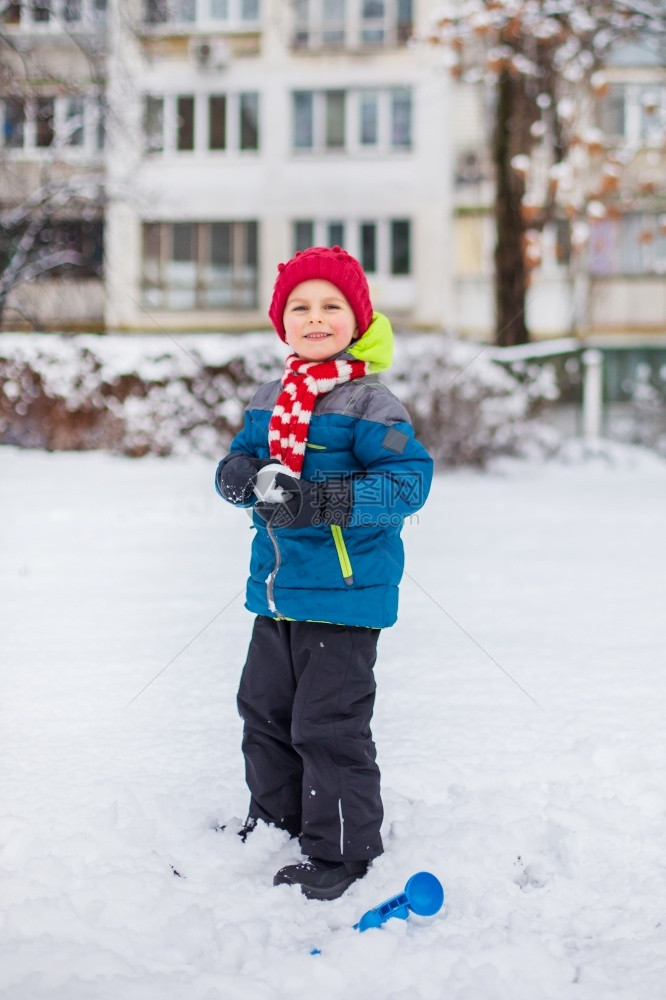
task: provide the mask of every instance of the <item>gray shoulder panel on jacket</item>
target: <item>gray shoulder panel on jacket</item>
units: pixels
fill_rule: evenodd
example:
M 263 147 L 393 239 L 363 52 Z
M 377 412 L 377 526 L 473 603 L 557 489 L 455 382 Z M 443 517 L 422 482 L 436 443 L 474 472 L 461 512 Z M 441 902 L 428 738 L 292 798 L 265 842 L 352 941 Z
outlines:
M 405 407 L 390 390 L 378 380 L 376 376 L 371 375 L 337 387 L 317 402 L 316 413 L 333 413 L 346 415 L 389 425 L 398 422 L 411 422 Z
M 314 411 L 316 415 L 331 414 L 343 415 L 358 419 L 364 419 L 388 425 L 399 422 L 411 423 L 408 413 L 403 405 L 392 392 L 372 374 L 340 385 L 318 399 Z M 249 404 L 250 409 L 273 410 L 282 387 L 280 379 L 259 386 Z
M 252 397 L 247 407 L 253 409 L 272 410 L 274 407 L 281 388 L 281 380 L 277 379 L 259 386 Z

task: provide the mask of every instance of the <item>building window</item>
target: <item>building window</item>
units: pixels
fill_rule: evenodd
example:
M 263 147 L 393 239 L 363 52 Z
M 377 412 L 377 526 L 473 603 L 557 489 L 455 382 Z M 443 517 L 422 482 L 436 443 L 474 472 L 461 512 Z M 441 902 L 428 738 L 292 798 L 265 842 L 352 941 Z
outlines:
M 384 43 L 385 29 L 386 5 L 385 0 L 362 0 L 361 7 L 361 37 L 363 42 L 367 44 L 380 44 Z
M 374 91 L 367 91 L 359 95 L 359 141 L 362 147 L 369 147 L 376 146 L 379 141 L 379 94 Z
M 327 152 L 344 150 L 349 153 L 371 152 L 382 153 L 409 151 L 412 147 L 412 92 L 409 87 L 380 90 L 357 90 L 295 91 L 292 96 L 293 118 L 292 144 L 295 151 Z
M 390 226 L 390 239 L 391 265 L 390 270 L 392 275 L 405 275 L 411 272 L 410 250 L 410 224 L 408 220 L 392 220 Z
M 69 277 L 77 280 L 84 279 L 101 278 L 103 270 L 103 223 L 99 220 L 65 219 L 45 218 L 42 222 L 39 230 L 26 240 L 29 245 L 26 250 L 26 263 L 28 268 L 33 269 L 36 280 L 64 277 Z M 27 235 L 26 230 L 34 226 L 34 219 L 6 233 L 8 244 L 16 248 Z
M 325 113 L 325 145 L 327 149 L 342 149 L 345 145 L 345 100 L 346 96 L 344 91 L 325 91 L 324 95 Z
M 10 98 L 0 99 L 0 145 L 8 150 L 19 150 L 28 155 L 61 155 L 65 158 L 97 155 L 103 146 L 104 136 L 103 120 L 104 116 L 104 105 L 101 95 L 58 97 L 46 96 L 26 99 Z
M 364 220 L 360 221 L 316 219 L 295 221 L 293 225 L 293 252 L 315 245 L 342 246 L 359 259 L 366 273 L 393 276 L 411 275 L 411 225 L 409 220 Z
M 412 0 L 297 0 L 295 6 L 292 46 L 299 49 L 372 48 L 404 45 L 412 33 Z
M 314 141 L 314 92 L 295 92 L 293 96 L 293 111 L 294 115 L 293 144 L 295 149 L 309 149 L 313 147 Z
M 608 95 L 599 102 L 597 114 L 599 126 L 610 139 L 628 143 L 635 146 L 660 146 L 663 142 L 663 137 L 666 126 L 666 86 L 660 82 L 644 82 L 638 83 L 612 84 Z
M 318 243 L 329 247 L 345 245 L 345 222 L 333 221 L 317 226 L 318 239 L 315 235 L 315 224 L 313 220 L 295 221 L 293 225 L 294 243 L 294 252 L 301 251 Z
M 81 20 L 82 12 L 82 4 L 81 0 L 64 0 L 62 11 L 63 19 L 69 24 L 75 23 Z
M 364 271 L 371 273 L 375 273 L 377 269 L 377 228 L 376 223 L 362 223 L 360 227 L 360 258 Z
M 35 145 L 39 148 L 47 148 L 53 145 L 55 135 L 55 123 L 54 119 L 55 111 L 55 98 L 36 98 L 36 124 Z
M 2 20 L 5 25 L 15 25 L 20 23 L 21 19 L 21 11 L 22 5 L 20 0 L 9 0 L 2 13 Z
M 105 95 L 99 95 L 94 99 L 92 111 L 92 127 L 91 132 L 94 138 L 93 139 L 94 148 L 98 151 L 103 150 L 105 146 L 107 105 Z
M 145 99 L 144 110 L 144 133 L 147 150 L 153 152 L 159 152 L 163 150 L 164 114 L 164 99 L 150 96 Z
M 257 93 L 248 92 L 239 94 L 239 127 L 240 135 L 239 146 L 241 150 L 259 150 L 259 125 L 258 120 L 259 98 Z
M 294 28 L 292 38 L 292 46 L 297 49 L 308 48 L 310 43 L 310 27 L 309 10 L 310 4 L 309 0 L 295 0 Z
M 311 221 L 296 221 L 294 224 L 294 252 L 302 251 L 314 245 L 314 223 Z
M 196 22 L 196 5 L 195 0 L 174 0 L 173 5 L 177 20 L 189 24 Z
M 260 5 L 259 0 L 241 0 L 240 9 L 240 20 L 243 22 L 255 22 L 259 20 L 260 12 Z
M 96 28 L 101 26 L 106 16 L 106 0 L 60 0 L 59 4 L 51 0 L 9 0 L 3 7 L 0 17 L 2 24 L 10 26 L 19 26 L 24 30 L 34 29 L 51 34 Z
M 338 47 L 345 44 L 345 36 L 346 11 L 347 5 L 346 0 L 322 0 L 322 41 L 324 46 Z
M 35 24 L 40 23 L 45 23 L 49 21 L 51 17 L 50 0 L 34 0 L 30 5 L 32 12 L 32 19 Z
M 293 43 L 296 48 L 339 48 L 344 46 L 346 40 L 347 0 L 297 0 L 295 12 Z
M 610 89 L 608 95 L 600 100 L 597 106 L 598 124 L 607 137 L 619 139 L 623 138 L 625 133 L 625 91 L 623 86 L 613 85 Z
M 103 271 L 103 225 L 102 221 L 80 220 L 58 220 L 45 228 L 40 236 L 50 255 L 61 253 L 69 259 L 45 272 L 45 277 L 69 277 L 78 279 L 101 278 Z
M 7 98 L 4 102 L 3 139 L 3 144 L 6 148 L 13 149 L 22 148 L 24 144 L 24 139 L 26 115 L 25 101 L 17 98 Z
M 193 223 L 174 223 L 171 228 L 171 252 L 167 254 L 165 262 L 165 281 L 169 307 L 175 309 L 192 309 L 196 307 L 198 251 L 197 228 Z
M 243 309 L 256 308 L 258 292 L 257 238 L 258 232 L 257 222 L 225 222 L 208 223 L 185 222 L 171 223 L 145 223 L 143 229 L 143 276 L 144 302 L 149 306 L 181 310 L 224 308 Z
M 147 153 L 243 151 L 257 152 L 260 143 L 259 94 L 255 92 L 244 92 L 239 94 L 157 95 L 146 95 L 144 99 L 144 147 Z M 197 110 L 201 104 L 201 115 Z
M 390 144 L 393 149 L 410 149 L 412 144 L 411 132 L 412 124 L 412 106 L 411 91 L 408 87 L 392 90 L 390 95 L 391 105 L 391 131 Z
M 144 15 L 144 21 L 149 24 L 174 23 L 183 23 L 190 24 L 196 20 L 196 7 L 195 0 L 145 0 Z
M 208 100 L 209 141 L 208 146 L 210 150 L 225 150 L 227 146 L 226 131 L 227 133 L 227 100 L 226 95 L 211 95 Z
M 647 213 L 629 213 L 619 218 L 607 218 L 594 223 L 591 230 L 588 252 L 588 264 L 591 275 L 595 277 L 617 276 L 666 275 L 666 216 Z
M 190 151 L 194 150 L 194 112 L 195 102 L 193 96 L 178 96 L 176 103 L 176 148 L 180 151 Z
M 223 24 L 226 30 L 257 30 L 260 19 L 260 0 L 144 0 L 144 22 L 150 25 L 167 24 L 171 25 L 178 24 L 190 25 L 194 23 L 201 24 L 214 23 L 218 25 Z
M 345 230 L 344 223 L 335 221 L 328 223 L 327 242 L 327 246 L 343 246 L 345 242 Z
M 85 103 L 83 98 L 67 98 L 65 105 L 65 132 L 63 138 L 64 144 L 73 147 L 83 147 L 84 139 L 85 107 Z
M 166 0 L 145 0 L 144 9 L 144 22 L 149 25 L 164 23 L 168 21 L 169 14 L 168 7 Z

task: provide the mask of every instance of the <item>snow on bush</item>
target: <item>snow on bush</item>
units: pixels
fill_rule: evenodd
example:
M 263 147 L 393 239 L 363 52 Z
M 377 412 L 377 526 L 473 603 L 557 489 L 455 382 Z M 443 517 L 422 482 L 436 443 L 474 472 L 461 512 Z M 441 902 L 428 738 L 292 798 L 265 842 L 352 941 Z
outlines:
M 51 450 L 83 450 L 100 448 L 135 456 L 180 454 L 194 450 L 209 454 L 224 448 L 242 419 L 243 409 L 258 381 L 278 374 L 279 360 L 266 351 L 264 338 L 250 335 L 243 337 L 96 336 L 24 335 L 0 335 L 0 438 L 4 443 Z
M 525 365 L 519 373 L 511 372 L 491 358 L 488 346 L 439 337 L 422 335 L 400 341 L 395 363 L 385 380 L 409 410 L 417 435 L 427 446 L 440 465 L 474 464 L 482 467 L 491 458 L 503 455 L 525 456 L 553 452 L 559 443 L 555 432 L 536 419 L 543 405 L 558 398 L 559 393 L 551 366 Z
M 214 457 L 224 451 L 242 421 L 243 410 L 257 385 L 281 374 L 286 351 L 272 333 L 228 335 L 104 335 L 8 334 L 0 336 L 0 443 L 51 450 L 104 449 L 133 456 L 182 454 L 194 451 Z M 398 338 L 395 365 L 381 378 L 399 397 L 410 412 L 417 434 L 441 465 L 484 464 L 492 457 L 540 452 L 555 447 L 554 434 L 535 420 L 541 404 L 558 396 L 550 369 L 531 366 L 516 377 L 491 359 L 485 347 L 432 335 L 404 335 Z

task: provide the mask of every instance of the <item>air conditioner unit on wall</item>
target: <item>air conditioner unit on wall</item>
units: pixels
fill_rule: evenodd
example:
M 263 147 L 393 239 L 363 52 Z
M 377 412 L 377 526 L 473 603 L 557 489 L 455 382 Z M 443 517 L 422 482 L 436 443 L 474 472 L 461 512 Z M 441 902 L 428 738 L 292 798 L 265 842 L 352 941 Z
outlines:
M 486 178 L 487 172 L 483 156 L 478 150 L 467 150 L 459 151 L 456 157 L 455 172 L 455 179 L 457 184 L 478 184 Z
M 228 66 L 230 58 L 230 49 L 227 40 L 222 38 L 199 37 L 190 39 L 190 57 L 195 66 L 203 70 L 222 70 Z

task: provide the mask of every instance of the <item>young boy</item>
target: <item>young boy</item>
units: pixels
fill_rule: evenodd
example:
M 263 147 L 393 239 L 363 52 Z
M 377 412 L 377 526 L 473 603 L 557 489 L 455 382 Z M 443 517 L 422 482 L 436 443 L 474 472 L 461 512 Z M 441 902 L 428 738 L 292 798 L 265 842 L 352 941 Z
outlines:
M 359 262 L 340 248 L 312 247 L 279 266 L 269 316 L 280 338 L 292 349 L 282 379 L 260 386 L 247 408 L 244 425 L 216 472 L 216 489 L 223 498 L 239 506 L 253 507 L 254 535 L 245 607 L 257 615 L 238 694 L 238 707 L 244 722 L 243 750 L 251 799 L 244 835 L 262 819 L 298 837 L 307 861 L 281 868 L 273 884 L 298 884 L 308 898 L 335 899 L 367 871 L 369 862 L 382 853 L 380 777 L 370 726 L 375 696 L 374 667 L 379 630 L 395 623 L 404 558 L 400 535 L 403 519 L 422 507 L 432 479 L 432 460 L 415 437 L 405 408 L 375 377 L 392 363 L 392 332 L 388 319 L 372 310 L 367 281 Z M 264 500 L 256 497 L 257 472 L 270 462 L 281 464 L 273 491 Z

